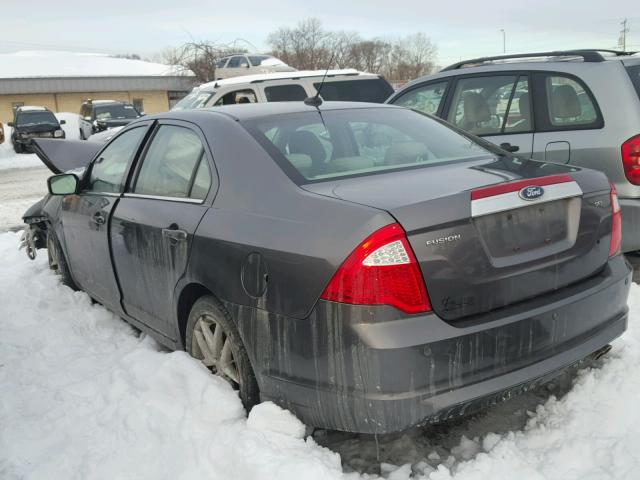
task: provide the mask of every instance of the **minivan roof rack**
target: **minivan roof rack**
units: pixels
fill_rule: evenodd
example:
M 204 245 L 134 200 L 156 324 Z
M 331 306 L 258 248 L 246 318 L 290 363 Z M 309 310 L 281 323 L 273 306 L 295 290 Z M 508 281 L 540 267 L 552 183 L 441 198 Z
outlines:
M 607 60 L 601 53 L 614 53 L 616 56 L 631 55 L 636 52 L 625 52 L 613 50 L 595 49 L 578 49 L 576 50 L 571 50 L 544 52 L 502 55 L 477 58 L 459 62 L 446 67 L 440 71 L 448 71 L 458 69 L 468 65 L 482 64 L 487 62 L 505 60 L 525 58 L 554 57 L 582 57 L 584 62 L 601 62 Z

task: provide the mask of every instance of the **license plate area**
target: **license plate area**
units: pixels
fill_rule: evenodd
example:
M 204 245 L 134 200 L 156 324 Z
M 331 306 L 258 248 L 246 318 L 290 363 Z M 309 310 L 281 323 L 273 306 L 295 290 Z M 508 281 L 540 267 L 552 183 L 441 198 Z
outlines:
M 579 223 L 581 200 L 578 196 L 549 202 L 538 203 L 518 208 L 477 217 L 473 220 L 486 253 L 495 266 L 505 266 L 551 255 L 570 248 L 575 244 Z

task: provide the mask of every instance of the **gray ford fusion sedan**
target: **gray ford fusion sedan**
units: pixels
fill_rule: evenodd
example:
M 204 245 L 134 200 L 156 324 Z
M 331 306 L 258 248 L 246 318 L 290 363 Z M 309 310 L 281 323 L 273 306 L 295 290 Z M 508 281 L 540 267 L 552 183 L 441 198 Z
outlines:
M 355 432 L 383 433 L 464 414 L 540 383 L 605 348 L 626 329 L 630 269 L 620 252 L 621 218 L 615 190 L 602 172 L 522 159 L 424 114 L 393 106 L 327 102 L 318 106 L 289 102 L 171 112 L 134 121 L 106 143 L 36 140 L 36 152 L 57 175 L 49 179 L 50 195 L 26 212 L 25 242 L 32 256 L 38 247 L 47 247 L 50 265 L 69 286 L 80 289 L 169 348 L 184 349 L 234 386 L 247 409 L 268 399 L 288 409 L 309 425 Z

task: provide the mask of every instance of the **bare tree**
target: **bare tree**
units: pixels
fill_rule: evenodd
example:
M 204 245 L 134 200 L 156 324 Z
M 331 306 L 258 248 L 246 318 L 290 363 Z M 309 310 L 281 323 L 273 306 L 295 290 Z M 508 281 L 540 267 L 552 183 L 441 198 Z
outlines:
M 377 38 L 371 39 L 362 39 L 357 33 L 351 32 L 324 30 L 319 19 L 309 18 L 292 27 L 281 27 L 269 35 L 267 41 L 272 50 L 272 54 L 297 69 L 322 69 L 330 67 L 345 68 L 351 67 L 360 70 L 384 74 L 390 81 L 401 82 L 406 81 L 431 72 L 435 64 L 437 48 L 424 33 L 416 33 L 403 39 L 385 40 Z
M 417 33 L 401 39 L 363 39 L 357 32 L 329 31 L 324 29 L 321 21 L 316 18 L 307 18 L 293 27 L 282 27 L 269 34 L 267 41 L 272 54 L 293 67 L 303 70 L 320 70 L 328 68 L 353 68 L 363 71 L 382 74 L 391 82 L 403 82 L 430 73 L 434 68 L 437 51 L 436 45 L 423 33 Z M 193 40 L 177 48 L 166 50 L 160 54 L 161 62 L 181 66 L 195 74 L 196 80 L 205 83 L 216 79 L 216 62 L 222 57 L 230 54 L 247 52 L 246 48 L 239 48 L 236 44 L 247 41 L 239 40 L 229 43 Z
M 273 55 L 279 58 L 286 63 L 299 69 L 317 69 L 326 68 L 331 58 L 332 49 L 336 40 L 333 34 L 324 30 L 320 21 L 314 17 L 301 21 L 295 28 L 282 27 L 268 35 L 267 43 L 271 46 Z
M 220 58 L 233 53 L 244 53 L 248 51 L 244 48 L 240 48 L 236 47 L 236 41 L 229 44 L 224 44 L 205 41 L 191 41 L 177 48 L 165 50 L 161 55 L 164 63 L 181 66 L 187 70 L 191 71 L 199 82 L 204 83 L 216 80 L 216 63 Z

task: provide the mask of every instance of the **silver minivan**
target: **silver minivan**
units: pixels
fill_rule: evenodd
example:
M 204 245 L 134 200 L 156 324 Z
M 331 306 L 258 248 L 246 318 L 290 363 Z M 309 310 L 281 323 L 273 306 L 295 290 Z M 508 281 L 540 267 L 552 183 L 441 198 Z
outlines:
M 383 103 L 393 92 L 393 88 L 381 75 L 361 72 L 351 69 L 342 70 L 281 72 L 237 77 L 207 83 L 194 88 L 189 94 L 174 106 L 172 110 L 190 109 L 244 103 L 295 101 L 301 101 L 315 95 L 324 78 L 321 96 L 326 101 L 353 101 Z
M 616 186 L 623 212 L 623 251 L 628 252 L 640 250 L 640 55 L 613 51 L 579 50 L 490 57 L 461 62 L 446 68 L 439 73 L 412 81 L 388 99 L 388 103 L 409 107 L 444 119 L 456 126 L 501 146 L 506 150 L 539 160 L 578 165 L 603 171 Z

